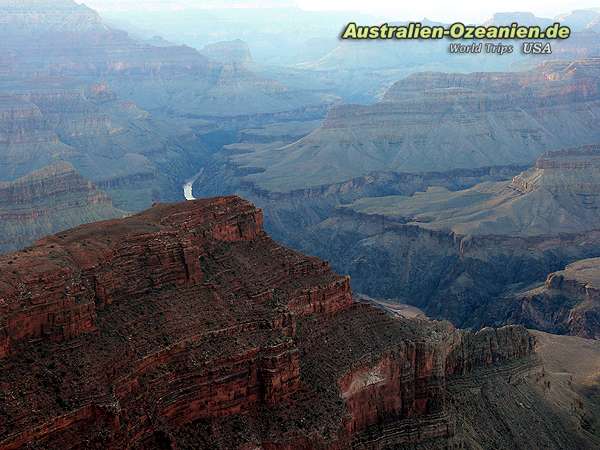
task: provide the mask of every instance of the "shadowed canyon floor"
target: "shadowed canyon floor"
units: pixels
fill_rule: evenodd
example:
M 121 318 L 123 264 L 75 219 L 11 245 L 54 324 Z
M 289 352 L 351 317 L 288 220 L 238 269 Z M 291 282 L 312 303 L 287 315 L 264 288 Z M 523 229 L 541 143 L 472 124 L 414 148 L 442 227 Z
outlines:
M 423 309 L 428 315 L 450 319 L 458 325 L 475 327 L 517 322 L 552 332 L 566 332 L 576 302 L 564 300 L 530 302 L 519 301 L 519 295 L 525 290 L 544 282 L 548 275 L 579 259 L 598 256 L 600 252 L 598 229 L 598 164 L 600 152 L 597 145 L 545 153 L 534 167 L 506 182 L 486 182 L 465 190 L 452 191 L 442 188 L 434 188 L 408 196 L 399 195 L 364 198 L 338 208 L 337 214 L 315 226 L 314 232 L 323 237 L 322 244 L 305 247 L 307 251 L 330 259 L 337 269 L 352 274 L 355 289 L 375 297 L 395 298 Z M 595 336 L 598 331 L 591 307 L 587 312 L 589 318 L 576 334 L 586 337 Z

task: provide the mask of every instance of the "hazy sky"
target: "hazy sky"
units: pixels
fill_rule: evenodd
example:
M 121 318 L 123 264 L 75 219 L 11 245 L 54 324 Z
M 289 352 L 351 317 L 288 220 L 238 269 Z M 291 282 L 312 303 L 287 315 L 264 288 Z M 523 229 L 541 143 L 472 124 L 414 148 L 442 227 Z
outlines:
M 416 2 L 404 0 L 76 0 L 101 11 L 148 9 L 183 9 L 187 8 L 246 7 L 250 6 L 267 7 L 296 5 L 307 10 L 354 10 L 379 16 L 389 17 L 390 20 L 405 19 L 419 19 L 425 17 L 434 20 L 446 21 L 459 20 L 476 22 L 485 20 L 495 12 L 518 11 L 530 11 L 541 17 L 553 17 L 559 14 L 573 10 L 600 6 L 600 1 L 596 4 L 587 0 L 493 0 L 484 2 L 471 0 L 429 0 Z

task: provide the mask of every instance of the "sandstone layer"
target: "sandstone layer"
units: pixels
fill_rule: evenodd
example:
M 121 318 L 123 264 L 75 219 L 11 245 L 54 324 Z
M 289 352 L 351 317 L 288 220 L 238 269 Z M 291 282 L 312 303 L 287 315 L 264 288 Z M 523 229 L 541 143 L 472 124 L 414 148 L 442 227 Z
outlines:
M 483 439 L 469 425 L 473 419 L 468 410 L 452 412 L 453 396 L 463 392 L 461 384 L 493 380 L 511 390 L 510 376 L 523 381 L 547 414 L 535 424 L 531 411 L 519 413 L 538 431 L 552 423 L 560 432 L 548 437 L 548 448 L 593 448 L 593 439 L 578 432 L 567 415 L 551 409 L 535 391 L 535 376 L 541 369 L 531 336 L 521 327 L 488 328 L 476 333 L 457 331 L 450 324 L 393 318 L 375 308 L 353 302 L 348 278 L 335 275 L 326 263 L 279 246 L 262 231 L 262 212 L 238 197 L 229 197 L 161 205 L 129 218 L 85 225 L 44 239 L 25 251 L 0 257 L 0 386 L 0 449 L 14 449 L 33 445 L 44 448 L 191 448 L 339 449 L 352 448 L 380 449 L 407 444 L 416 448 L 461 447 L 473 439 Z M 500 419 L 487 424 L 499 433 L 509 412 L 499 409 Z M 518 431 L 511 441 L 525 447 L 528 439 Z M 483 405 L 485 397 L 470 394 L 470 401 Z

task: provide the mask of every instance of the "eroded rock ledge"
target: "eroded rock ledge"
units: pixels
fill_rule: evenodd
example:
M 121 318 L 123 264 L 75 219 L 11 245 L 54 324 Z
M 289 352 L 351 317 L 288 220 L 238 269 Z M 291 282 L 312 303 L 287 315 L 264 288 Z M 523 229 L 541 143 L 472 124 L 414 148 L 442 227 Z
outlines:
M 85 225 L 42 240 L 32 247 L 0 258 L 0 449 L 15 449 L 34 444 L 43 448 L 242 448 L 291 449 L 326 448 L 382 448 L 390 443 L 424 444 L 432 439 L 458 443 L 461 435 L 448 414 L 447 381 L 483 367 L 498 367 L 504 364 L 531 365 L 534 341 L 523 327 L 488 328 L 475 334 L 456 330 L 447 323 L 397 320 L 374 308 L 353 302 L 348 278 L 333 274 L 328 264 L 279 246 L 264 233 L 262 212 L 236 196 L 168 205 L 164 203 L 133 217 Z M 388 429 L 385 440 L 372 437 L 380 426 Z
M 555 333 L 566 334 L 600 340 L 600 258 L 590 258 L 577 261 L 566 266 L 564 270 L 550 273 L 542 285 L 526 291 L 515 294 L 514 299 L 517 305 L 512 312 L 510 319 L 515 323 L 520 323 L 530 327 Z
M 11 182 L 0 182 L 0 252 L 7 252 L 23 248 L 43 236 L 84 223 L 105 219 L 124 216 L 125 212 L 114 207 L 109 196 L 79 174 L 69 163 L 58 162 Z

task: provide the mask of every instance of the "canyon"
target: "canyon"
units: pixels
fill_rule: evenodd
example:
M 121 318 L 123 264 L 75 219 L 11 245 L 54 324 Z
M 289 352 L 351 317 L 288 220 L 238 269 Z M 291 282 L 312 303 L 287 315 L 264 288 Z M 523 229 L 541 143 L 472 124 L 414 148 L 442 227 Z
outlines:
M 577 308 L 572 301 L 541 302 L 539 297 L 521 293 L 543 284 L 549 273 L 558 271 L 578 259 L 600 256 L 597 209 L 595 203 L 597 192 L 599 150 L 596 145 L 544 153 L 534 167 L 507 181 L 481 183 L 466 189 L 451 191 L 443 187 L 429 187 L 425 192 L 362 198 L 337 208 L 337 213 L 314 226 L 323 241 L 313 244 L 305 241 L 308 252 L 328 258 L 336 269 L 352 275 L 355 290 L 376 298 L 394 298 L 421 308 L 429 316 L 449 319 L 458 326 L 473 327 L 518 323 L 552 332 L 566 332 L 563 322 L 557 315 L 577 315 Z M 587 332 L 571 332 L 586 337 L 596 337 L 597 326 L 593 317 L 587 323 Z
M 445 42 L 357 45 L 310 37 L 336 27 L 331 16 L 301 12 L 298 8 L 253 10 L 167 12 L 154 16 L 174 33 L 161 37 L 126 22 L 109 21 L 88 7 L 70 0 L 0 0 L 0 325 L 0 450 L 28 448 L 309 450 L 381 449 L 600 449 L 600 318 L 598 314 L 600 151 L 597 121 L 600 98 L 597 11 L 578 11 L 562 18 L 573 27 L 573 38 L 556 44 L 551 60 L 520 55 L 474 59 L 448 54 Z M 547 23 L 527 13 L 496 14 L 490 22 Z M 281 16 L 295 10 L 293 27 L 274 19 L 265 34 L 252 35 L 253 26 Z M 277 47 L 277 58 L 295 65 L 261 65 L 267 58 L 266 40 Z M 300 23 L 312 23 L 307 36 L 292 36 Z M 205 31 L 236 27 L 240 20 L 250 26 L 206 36 Z
M 320 101 L 319 95 L 312 92 L 298 92 L 275 81 L 257 75 L 242 65 L 233 63 L 231 58 L 212 59 L 211 47 L 205 49 L 207 56 L 189 46 L 164 43 L 155 45 L 131 36 L 125 31 L 109 26 L 97 12 L 86 6 L 70 0 L 1 0 L 0 5 L 0 20 L 7 25 L 0 31 L 3 65 L 3 74 L 8 82 L 26 81 L 29 87 L 33 80 L 51 80 L 58 84 L 86 81 L 106 81 L 118 95 L 136 103 L 146 110 L 165 109 L 182 114 L 201 114 L 205 116 L 234 115 L 263 112 L 284 111 Z M 239 53 L 239 45 L 231 42 L 218 48 L 217 53 L 228 52 L 232 55 Z
M 432 317 L 451 320 L 456 326 L 477 328 L 518 322 L 544 331 L 595 337 L 597 326 L 592 316 L 576 331 L 566 324 L 575 302 L 526 302 L 551 274 L 580 259 L 600 256 L 597 225 L 598 157 L 595 111 L 597 104 L 598 68 L 596 59 L 545 62 L 533 70 L 517 73 L 415 73 L 391 86 L 380 103 L 368 106 L 344 105 L 333 107 L 322 123 L 309 127 L 263 128 L 259 138 L 256 130 L 245 131 L 238 143 L 226 146 L 209 162 L 193 188 L 196 196 L 233 192 L 248 198 L 264 209 L 266 229 L 280 242 L 330 261 L 337 271 L 352 275 L 354 288 L 362 294 L 416 306 Z M 427 138 L 418 145 L 407 137 L 413 130 Z M 438 133 L 442 140 L 431 139 Z
M 159 40 L 148 42 L 107 24 L 96 11 L 70 0 L 0 0 L 0 43 L 2 67 L 0 81 L 0 183 L 19 183 L 52 166 L 68 165 L 110 198 L 115 210 L 91 213 L 100 207 L 91 196 L 89 205 L 81 205 L 80 217 L 74 207 L 62 223 L 59 214 L 45 214 L 53 207 L 51 190 L 45 203 L 40 195 L 27 220 L 18 226 L 23 238 L 0 250 L 17 249 L 46 234 L 81 223 L 140 211 L 159 201 L 182 200 L 181 185 L 199 171 L 221 136 L 235 136 L 235 126 L 221 130 L 221 119 L 235 122 L 237 117 L 258 117 L 257 121 L 272 121 L 272 115 L 294 114 L 296 118 L 306 109 L 311 120 L 323 114 L 327 105 L 336 100 L 334 96 L 289 87 L 255 73 L 249 49 L 240 41 L 213 44 L 200 50 Z M 13 234 L 8 233 L 4 239 L 10 243 Z
M 259 147 L 230 155 L 230 164 L 242 169 L 261 168 L 245 174 L 243 180 L 269 191 L 286 192 L 340 182 L 379 171 L 419 173 L 515 164 L 532 164 L 543 151 L 596 143 L 600 140 L 595 123 L 598 105 L 598 78 L 600 66 L 595 58 L 581 60 L 548 62 L 528 71 L 518 72 L 477 72 L 468 74 L 429 72 L 413 74 L 397 82 L 388 89 L 380 102 L 370 105 L 345 104 L 332 107 L 320 127 L 295 142 L 282 146 L 265 149 Z
M 349 278 L 334 274 L 327 263 L 280 246 L 264 233 L 262 212 L 237 196 L 158 205 L 131 217 L 81 226 L 41 240 L 24 251 L 1 256 L 0 303 L 0 448 L 9 450 L 32 445 L 55 448 L 189 448 L 341 449 L 346 448 L 381 449 L 403 444 L 416 448 L 478 448 L 475 441 L 528 449 L 537 434 L 548 448 L 595 448 L 598 438 L 581 424 L 595 404 L 574 386 L 550 385 L 543 354 L 536 351 L 536 338 L 519 325 L 473 332 L 457 330 L 447 322 L 394 318 L 379 309 L 353 301 Z M 554 406 L 553 395 L 570 395 L 568 405 Z M 513 396 L 508 405 L 503 393 Z
M 593 339 L 600 339 L 600 332 L 598 284 L 598 275 L 600 271 L 600 258 L 591 258 L 576 261 L 567 265 L 565 269 L 549 274 L 544 283 L 530 289 L 514 294 L 511 299 L 517 303 L 511 312 L 510 322 L 521 323 L 530 327 L 555 333 L 573 335 Z
M 3 91 L 0 100 L 0 180 L 11 182 L 53 165 L 67 164 L 73 167 L 76 172 L 109 195 L 117 208 L 126 211 L 136 211 L 149 206 L 155 201 L 164 198 L 176 199 L 180 196 L 173 179 L 184 175 L 189 154 L 203 145 L 196 140 L 192 131 L 184 125 L 172 126 L 157 123 L 149 114 L 134 103 L 120 99 L 106 82 L 67 86 L 51 82 L 39 82 L 27 90 Z

